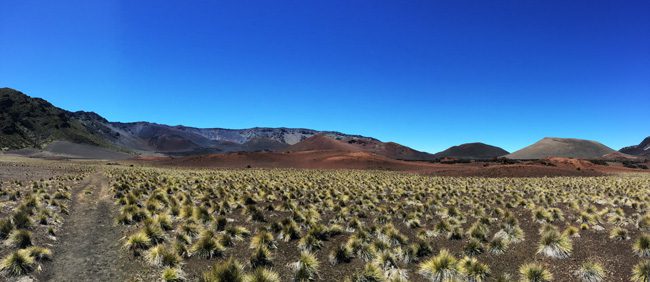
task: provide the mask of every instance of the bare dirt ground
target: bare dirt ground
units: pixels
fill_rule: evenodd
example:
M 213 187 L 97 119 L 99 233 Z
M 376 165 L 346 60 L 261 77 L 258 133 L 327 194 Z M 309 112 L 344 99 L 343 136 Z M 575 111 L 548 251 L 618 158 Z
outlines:
M 85 159 L 94 160 L 98 159 L 109 160 L 122 160 L 132 158 L 133 156 L 127 153 L 115 151 L 113 150 L 91 145 L 79 144 L 66 141 L 54 141 L 46 146 L 42 149 L 29 148 L 9 151 L 9 155 L 14 155 L 33 158 L 54 159 L 52 160 L 63 159 Z
M 150 158 L 128 161 L 136 165 L 171 167 L 204 168 L 208 169 L 219 168 L 290 168 L 313 169 L 360 169 L 402 171 L 441 176 L 476 177 L 540 177 L 563 176 L 601 176 L 622 173 L 650 173 L 650 170 L 634 169 L 626 168 L 619 164 L 603 165 L 597 165 L 585 160 L 558 158 L 536 161 L 524 161 L 514 164 L 505 164 L 490 162 L 453 163 L 453 164 L 395 160 L 366 152 L 355 152 L 331 150 L 322 151 L 278 152 L 247 152 L 203 155 L 174 158 Z
M 152 281 L 140 263 L 129 258 L 121 248 L 122 229 L 113 222 L 114 208 L 109 192 L 108 179 L 100 172 L 99 172 L 91 175 L 78 187 L 74 191 L 70 214 L 67 218 L 60 233 L 58 241 L 53 250 L 55 255 L 53 261 L 43 266 L 44 271 L 36 275 L 37 280 L 42 281 Z
M 20 180 L 22 181 L 44 179 L 49 179 L 58 175 L 64 175 L 67 171 L 67 161 L 62 161 L 59 163 L 55 163 L 37 159 L 30 159 L 22 157 L 4 155 L 0 154 L 0 180 Z

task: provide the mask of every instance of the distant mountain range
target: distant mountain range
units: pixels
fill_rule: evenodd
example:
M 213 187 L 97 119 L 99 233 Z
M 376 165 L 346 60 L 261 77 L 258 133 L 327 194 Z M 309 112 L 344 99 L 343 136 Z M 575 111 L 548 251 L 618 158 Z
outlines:
M 501 157 L 516 159 L 538 159 L 552 157 L 564 157 L 590 159 L 608 158 L 625 159 L 650 156 L 650 137 L 646 138 L 641 144 L 624 148 L 619 152 L 595 141 L 563 138 L 545 138 L 527 147 L 510 154 L 501 148 L 481 143 L 461 144 L 435 154 L 420 151 L 392 142 L 383 142 L 375 138 L 332 131 L 323 131 L 300 128 L 272 128 L 258 127 L 246 129 L 198 128 L 183 126 L 172 126 L 147 122 L 112 122 L 93 112 L 72 112 L 61 109 L 40 98 L 33 98 L 11 88 L 0 88 L 0 147 L 3 151 L 20 150 L 38 156 L 52 152 L 67 156 L 75 156 L 75 151 L 96 157 L 107 156 L 113 151 L 121 157 L 132 155 L 150 155 L 183 156 L 235 152 L 296 152 L 313 151 L 362 152 L 396 160 L 418 160 L 429 161 L 444 158 L 467 159 L 490 159 Z
M 331 131 L 322 131 L 300 128 L 268 128 L 260 127 L 245 129 L 201 128 L 182 126 L 172 126 L 147 122 L 134 122 L 130 123 L 110 122 L 96 113 L 83 111 L 72 112 L 61 109 L 40 98 L 33 98 L 11 88 L 0 88 L 0 147 L 4 150 L 31 148 L 44 148 L 55 141 L 68 141 L 74 143 L 99 146 L 125 152 L 144 154 L 188 155 L 242 151 L 246 152 L 265 151 L 283 151 L 304 140 L 317 135 L 327 137 L 356 149 L 373 153 L 395 159 L 412 160 L 429 160 L 434 159 L 432 154 L 421 152 L 393 142 L 382 142 L 374 138 Z M 60 149 L 62 143 L 57 143 Z

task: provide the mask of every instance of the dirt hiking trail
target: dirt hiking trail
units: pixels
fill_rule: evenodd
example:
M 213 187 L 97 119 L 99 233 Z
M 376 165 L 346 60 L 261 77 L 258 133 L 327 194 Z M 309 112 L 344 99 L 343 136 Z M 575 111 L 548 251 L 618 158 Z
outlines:
M 122 227 L 115 224 L 113 220 L 116 211 L 111 198 L 108 178 L 100 171 L 87 177 L 79 186 L 74 188 L 70 212 L 57 236 L 58 240 L 53 249 L 54 253 L 53 261 L 44 266 L 44 271 L 36 276 L 38 281 L 149 281 L 151 277 L 145 278 L 148 274 L 143 272 L 145 268 L 136 260 L 129 258 L 121 248 Z

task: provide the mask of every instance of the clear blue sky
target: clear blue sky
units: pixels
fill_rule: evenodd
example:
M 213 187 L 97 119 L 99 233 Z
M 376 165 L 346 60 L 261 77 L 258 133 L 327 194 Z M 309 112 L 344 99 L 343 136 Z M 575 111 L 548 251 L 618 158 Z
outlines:
M 302 127 L 367 135 L 433 153 L 459 143 L 481 141 L 513 151 L 547 136 L 570 137 L 598 140 L 614 148 L 636 144 L 650 134 L 650 1 L 547 0 L 477 1 L 380 1 L 376 0 L 276 1 L 47 1 L 1 0 L 0 5 L 0 86 L 12 87 L 66 109 L 94 111 L 113 121 L 146 121 L 202 127 L 244 128 L 257 126 Z

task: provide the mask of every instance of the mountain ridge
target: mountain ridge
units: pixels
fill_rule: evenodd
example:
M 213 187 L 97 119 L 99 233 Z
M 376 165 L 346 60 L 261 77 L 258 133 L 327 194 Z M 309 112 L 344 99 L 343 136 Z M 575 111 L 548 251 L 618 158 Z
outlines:
M 159 153 L 173 155 L 188 155 L 210 153 L 272 151 L 283 151 L 289 147 L 315 135 L 323 135 L 355 146 L 360 149 L 393 158 L 411 160 L 430 159 L 431 154 L 418 151 L 396 143 L 384 143 L 375 138 L 353 134 L 347 134 L 336 131 L 323 131 L 304 128 L 272 127 L 258 127 L 239 129 L 230 129 L 217 127 L 207 128 L 200 128 L 182 125 L 168 125 L 145 121 L 131 122 L 111 122 L 95 112 L 87 111 L 72 112 L 56 107 L 44 99 L 31 97 L 17 90 L 9 88 L 0 88 L 0 107 L 2 111 L 0 127 L 0 149 L 4 150 L 30 148 L 40 149 L 55 141 L 67 141 L 75 143 L 86 144 L 139 154 Z M 39 127 L 31 126 L 35 122 Z
M 647 137 L 643 140 L 637 145 L 636 145 L 625 147 L 619 150 L 619 152 L 624 153 L 630 155 L 645 157 L 650 157 L 650 136 L 648 137 Z

